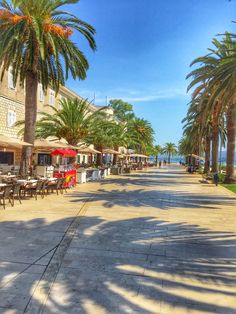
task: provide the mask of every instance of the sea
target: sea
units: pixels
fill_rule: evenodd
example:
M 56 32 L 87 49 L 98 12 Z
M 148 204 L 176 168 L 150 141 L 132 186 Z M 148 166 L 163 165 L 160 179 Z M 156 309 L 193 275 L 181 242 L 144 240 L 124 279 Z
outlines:
M 174 156 L 171 158 L 171 162 L 174 163 L 185 162 L 185 157 L 181 156 Z M 222 165 L 226 165 L 226 151 L 224 151 L 223 150 L 222 155 L 221 161 Z M 166 155 L 162 155 L 158 157 L 158 161 L 162 161 L 166 160 L 167 162 L 168 158 Z M 151 161 L 155 161 L 156 160 L 155 157 L 151 156 L 150 159 Z M 235 160 L 234 164 L 236 168 L 236 151 L 235 153 Z M 220 160 L 219 158 L 219 162 L 220 164 Z M 220 154 L 219 155 L 220 157 Z

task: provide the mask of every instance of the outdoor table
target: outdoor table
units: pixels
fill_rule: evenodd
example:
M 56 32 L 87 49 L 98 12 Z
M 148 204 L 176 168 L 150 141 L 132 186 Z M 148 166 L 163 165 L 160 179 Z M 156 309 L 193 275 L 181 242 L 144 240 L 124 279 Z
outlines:
M 47 178 L 48 181 L 55 181 L 59 178 Z
M 8 185 L 4 183 L 0 183 L 0 189 L 6 186 Z
M 26 186 L 28 184 L 32 184 L 32 185 L 36 183 L 37 183 L 38 180 L 32 180 L 34 179 L 30 180 L 21 179 L 16 181 L 18 182 L 16 183 L 20 183 L 22 186 Z
M 8 175 L 4 174 L 6 175 L 0 175 L 0 177 L 6 179 L 4 178 L 8 179 L 11 179 L 16 177 L 16 175 Z
M 59 178 L 46 178 L 44 179 L 48 181 L 48 185 L 51 186 L 49 185 L 54 185 L 58 179 Z
M 53 178 L 41 177 L 40 180 L 51 182 L 57 181 L 58 178 Z

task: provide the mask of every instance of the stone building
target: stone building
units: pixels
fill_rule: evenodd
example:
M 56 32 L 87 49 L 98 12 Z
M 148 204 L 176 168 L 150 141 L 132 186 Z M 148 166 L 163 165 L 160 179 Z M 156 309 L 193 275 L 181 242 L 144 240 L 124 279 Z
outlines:
M 13 138 L 18 138 L 19 127 L 14 126 L 16 121 L 24 120 L 24 113 L 25 91 L 23 87 L 18 84 L 14 87 L 12 73 L 10 68 L 8 72 L 5 73 L 3 80 L 0 84 L 0 134 Z M 37 104 L 38 112 L 42 111 L 46 111 L 50 110 L 46 105 L 52 105 L 59 109 L 59 103 L 61 99 L 66 98 L 72 99 L 77 98 L 81 99 L 81 97 L 73 91 L 63 86 L 60 89 L 58 94 L 56 95 L 54 90 L 50 89 L 49 87 L 45 94 L 40 83 L 38 86 L 38 102 Z M 0 145 L 0 164 L 19 164 L 20 162 L 21 150 L 16 148 L 2 147 Z M 90 105 L 91 111 L 95 111 L 97 107 Z M 86 156 L 79 157 L 86 162 Z

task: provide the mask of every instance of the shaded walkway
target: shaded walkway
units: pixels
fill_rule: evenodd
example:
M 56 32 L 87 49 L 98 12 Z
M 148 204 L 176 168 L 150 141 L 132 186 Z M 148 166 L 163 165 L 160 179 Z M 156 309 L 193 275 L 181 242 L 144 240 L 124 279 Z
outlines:
M 177 167 L 166 169 L 156 170 L 120 177 L 114 177 L 103 182 L 79 186 L 77 190 L 61 198 L 57 205 L 50 195 L 47 201 L 43 200 L 43 209 L 33 209 L 31 204 L 24 210 L 20 206 L 16 209 L 21 211 L 21 218 L 11 216 L 14 210 L 8 209 L 3 215 L 0 223 L 1 245 L 0 257 L 1 261 L 0 313 L 4 313 L 11 308 L 16 313 L 37 313 L 44 301 L 43 313 L 169 313 L 236 313 L 236 198 L 225 189 L 211 185 L 201 184 L 198 177 L 187 174 Z M 81 218 L 75 218 L 86 201 L 86 211 Z

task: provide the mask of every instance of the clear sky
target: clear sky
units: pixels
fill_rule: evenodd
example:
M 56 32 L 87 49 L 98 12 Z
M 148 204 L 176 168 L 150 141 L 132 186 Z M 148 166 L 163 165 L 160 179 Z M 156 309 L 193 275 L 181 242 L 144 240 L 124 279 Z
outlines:
M 66 85 L 82 96 L 91 100 L 96 96 L 96 105 L 106 105 L 106 98 L 111 99 L 119 98 L 132 104 L 137 115 L 150 121 L 156 133 L 156 143 L 161 145 L 167 142 L 173 142 L 178 143 L 182 133 L 181 119 L 185 116 L 189 97 L 186 93 L 187 82 L 185 78 L 189 70 L 189 64 L 195 58 L 207 53 L 207 48 L 211 46 L 211 39 L 216 35 L 228 31 L 236 31 L 236 24 L 231 22 L 236 19 L 236 0 L 229 1 L 225 0 L 95 0 L 80 0 L 79 4 L 70 6 L 68 10 L 72 10 L 80 18 L 93 25 L 96 30 L 96 40 L 98 48 L 95 53 L 90 51 L 85 41 L 80 37 L 74 38 L 89 60 L 90 68 L 85 81 L 77 81 L 69 80 Z

